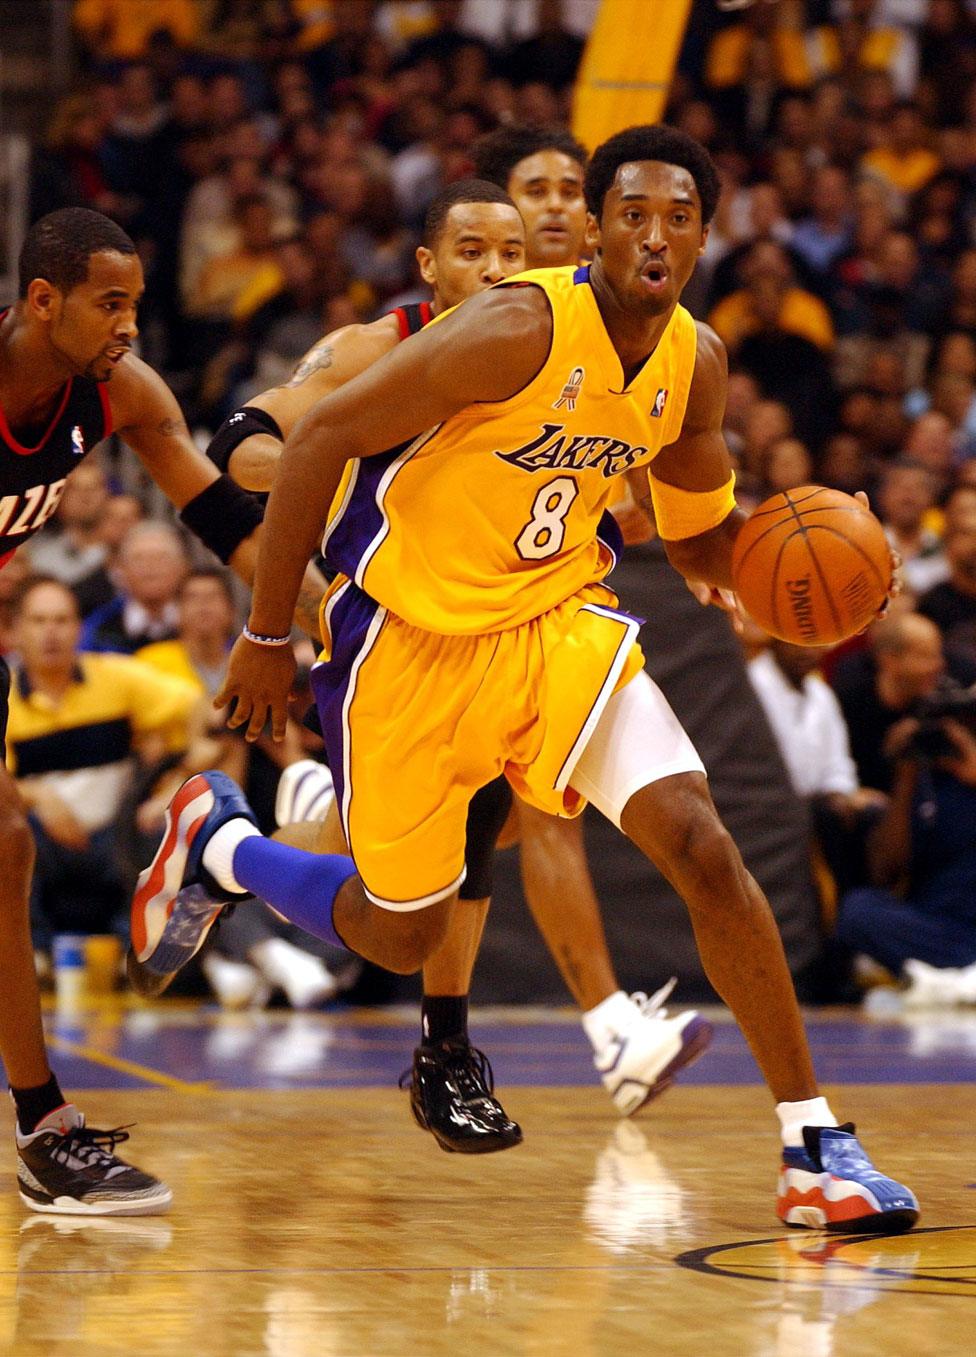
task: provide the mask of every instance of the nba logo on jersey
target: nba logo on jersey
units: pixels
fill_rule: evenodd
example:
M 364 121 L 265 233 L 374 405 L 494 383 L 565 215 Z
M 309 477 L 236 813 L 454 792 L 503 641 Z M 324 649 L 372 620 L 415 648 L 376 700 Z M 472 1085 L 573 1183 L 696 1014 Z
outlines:
M 575 410 L 577 400 L 585 375 L 585 370 L 581 367 L 574 367 L 559 397 L 553 402 L 552 409 L 560 409 L 565 405 L 570 412 Z
M 662 388 L 658 390 L 652 409 L 650 412 L 651 416 L 659 418 L 663 416 L 668 393 L 667 388 Z
M 70 435 L 71 449 L 74 455 L 79 457 L 84 456 L 86 450 L 84 444 L 83 432 L 80 426 L 76 424 L 72 429 Z

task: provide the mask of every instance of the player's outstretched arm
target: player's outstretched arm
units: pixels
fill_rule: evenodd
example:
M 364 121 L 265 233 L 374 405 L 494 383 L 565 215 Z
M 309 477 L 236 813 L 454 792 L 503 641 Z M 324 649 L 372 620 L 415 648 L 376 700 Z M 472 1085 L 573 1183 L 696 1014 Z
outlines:
M 671 564 L 690 581 L 702 581 L 717 589 L 732 589 L 731 560 L 733 544 L 746 515 L 735 505 L 732 495 L 732 466 L 722 433 L 727 387 L 727 364 L 725 347 L 710 328 L 699 323 L 696 363 L 680 438 L 662 450 L 650 467 L 650 486 L 658 528 Z
M 275 637 L 285 636 L 302 571 L 321 533 L 346 462 L 399 446 L 440 424 L 473 403 L 501 401 L 518 393 L 538 374 L 548 357 L 552 330 L 550 304 L 541 289 L 530 287 L 487 292 L 400 345 L 340 390 L 318 402 L 298 424 L 286 442 L 265 515 L 265 534 L 260 548 L 249 627 L 253 634 Z M 257 738 L 270 710 L 275 738 L 281 738 L 285 728 L 285 704 L 290 676 L 287 664 L 273 647 L 261 647 L 242 638 L 234 648 L 218 705 L 235 704 L 229 723 L 233 726 L 247 725 L 247 738 Z
M 110 398 L 115 430 L 132 448 L 156 483 L 179 511 L 184 523 L 249 585 L 253 582 L 261 527 L 261 512 L 253 500 L 216 469 L 194 444 L 177 401 L 160 376 L 139 359 L 130 354 L 122 361 L 111 383 Z M 320 573 L 311 566 L 297 593 L 295 612 L 301 626 L 317 635 L 317 608 L 326 584 Z
M 270 492 L 279 464 L 283 442 L 303 415 L 317 402 L 365 370 L 394 347 L 400 338 L 396 317 L 388 316 L 371 323 L 346 326 L 320 339 L 300 360 L 288 383 L 271 388 L 247 401 L 245 410 L 225 421 L 214 437 L 207 454 L 242 487 L 253 492 Z M 256 422 L 246 412 L 258 410 L 269 416 L 281 436 L 265 430 L 248 431 Z

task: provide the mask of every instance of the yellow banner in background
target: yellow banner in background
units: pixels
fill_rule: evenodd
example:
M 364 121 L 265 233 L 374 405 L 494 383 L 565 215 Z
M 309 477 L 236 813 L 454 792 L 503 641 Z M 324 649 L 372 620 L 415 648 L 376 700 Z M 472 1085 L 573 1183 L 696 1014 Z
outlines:
M 603 0 L 586 46 L 574 94 L 573 133 L 591 151 L 610 136 L 631 125 L 658 122 L 662 116 L 693 0 Z

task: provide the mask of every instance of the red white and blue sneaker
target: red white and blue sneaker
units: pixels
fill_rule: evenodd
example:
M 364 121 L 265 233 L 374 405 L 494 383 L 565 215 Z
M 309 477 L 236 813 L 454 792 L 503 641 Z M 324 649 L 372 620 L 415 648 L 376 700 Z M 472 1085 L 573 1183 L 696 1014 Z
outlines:
M 919 1205 L 913 1193 L 906 1187 L 881 1173 L 871 1162 L 856 1137 L 852 1122 L 839 1127 L 803 1127 L 804 1147 L 784 1149 L 778 1188 L 777 1215 L 787 1226 L 853 1233 L 897 1233 L 910 1229 L 919 1217 Z
M 92 1216 L 161 1214 L 168 1210 L 172 1200 L 171 1190 L 163 1183 L 115 1156 L 114 1149 L 129 1138 L 127 1129 L 97 1130 L 86 1126 L 84 1116 L 73 1104 L 65 1104 L 44 1118 L 30 1134 L 16 1133 L 18 1156 L 18 1187 L 22 1203 L 34 1211 L 59 1215 Z
M 163 991 L 176 973 L 199 951 L 210 930 L 227 905 L 250 897 L 246 892 L 234 893 L 222 888 L 202 865 L 203 851 L 215 832 L 230 819 L 242 818 L 255 825 L 254 815 L 238 786 L 223 773 L 211 770 L 191 776 L 175 793 L 168 808 L 162 841 L 151 864 L 140 874 L 131 907 L 131 942 L 127 959 L 128 978 L 134 989 L 143 996 L 154 997 Z

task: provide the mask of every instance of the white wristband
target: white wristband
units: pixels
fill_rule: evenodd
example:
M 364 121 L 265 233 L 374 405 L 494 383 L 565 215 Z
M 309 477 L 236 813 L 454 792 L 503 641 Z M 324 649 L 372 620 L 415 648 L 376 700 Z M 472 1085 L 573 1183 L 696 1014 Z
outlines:
M 245 624 L 242 631 L 244 638 L 256 645 L 267 647 L 280 647 L 290 644 L 290 635 L 281 637 L 258 634 L 254 632 Z

